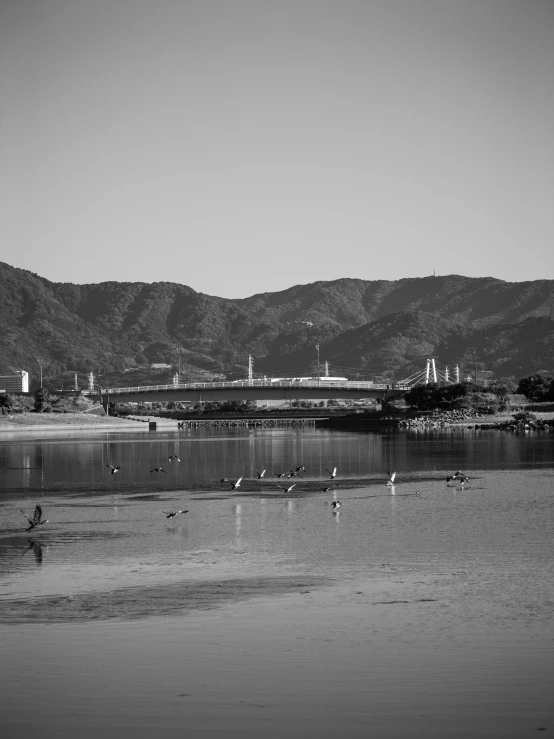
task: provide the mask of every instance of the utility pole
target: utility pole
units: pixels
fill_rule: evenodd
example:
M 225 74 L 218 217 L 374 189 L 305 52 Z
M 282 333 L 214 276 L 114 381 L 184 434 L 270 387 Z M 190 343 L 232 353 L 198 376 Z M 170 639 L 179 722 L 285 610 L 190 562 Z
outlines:
M 316 345 L 317 354 L 318 374 L 318 386 L 320 383 L 321 370 L 320 365 L 320 348 L 319 341 Z
M 177 347 L 176 351 L 178 355 L 178 383 L 180 383 L 181 365 L 180 350 L 181 350 L 180 346 L 178 347 Z

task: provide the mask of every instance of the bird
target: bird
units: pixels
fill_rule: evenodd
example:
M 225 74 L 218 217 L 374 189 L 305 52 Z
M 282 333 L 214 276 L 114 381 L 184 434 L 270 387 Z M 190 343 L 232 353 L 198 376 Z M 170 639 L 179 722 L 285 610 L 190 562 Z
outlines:
M 287 476 L 287 473 L 283 472 L 279 473 L 276 473 L 277 478 L 281 478 Z
M 260 472 L 257 469 L 256 472 L 258 476 L 258 479 L 262 479 L 265 475 L 266 470 L 265 469 Z
M 155 472 L 157 473 L 164 472 L 162 473 L 168 474 L 164 469 L 160 467 L 157 467 L 150 470 L 151 473 Z
M 174 459 L 178 462 L 180 462 L 181 461 L 179 457 L 176 455 L 170 455 L 168 458 L 168 462 L 171 464 Z
M 220 483 L 226 482 L 230 482 L 229 478 L 225 477 L 219 480 Z
M 232 488 L 233 489 L 237 489 L 240 485 L 243 478 L 242 479 L 242 475 L 236 482 L 229 480 L 227 481 L 231 484 Z
M 337 467 L 335 466 L 332 472 L 326 468 L 324 468 L 331 476 L 330 480 L 331 479 L 335 479 L 336 477 L 337 471 Z
M 305 471 L 305 467 L 303 466 L 297 466 L 295 470 L 295 472 Z
M 386 484 L 388 485 L 386 486 L 393 486 L 394 484 L 396 473 L 397 472 L 392 472 L 387 471 L 388 478 L 389 478 Z
M 336 509 L 340 507 L 341 506 L 341 502 L 337 500 L 333 500 L 335 501 L 332 501 L 331 506 L 334 509 Z
M 36 526 L 48 523 L 48 520 L 42 520 L 42 509 L 40 505 L 36 505 L 32 518 L 20 509 L 21 512 L 27 519 L 29 523 L 29 528 L 25 531 L 30 531 Z
M 187 513 L 188 509 L 186 510 L 180 510 L 173 512 L 164 512 L 167 518 L 170 519 L 175 517 L 180 514 Z
M 296 485 L 296 483 L 295 483 L 286 488 L 282 486 L 277 486 L 286 491 L 287 493 L 291 491 Z
M 111 472 L 112 475 L 119 471 L 121 468 L 120 466 L 114 467 L 113 465 L 109 464 L 105 465 L 110 468 Z

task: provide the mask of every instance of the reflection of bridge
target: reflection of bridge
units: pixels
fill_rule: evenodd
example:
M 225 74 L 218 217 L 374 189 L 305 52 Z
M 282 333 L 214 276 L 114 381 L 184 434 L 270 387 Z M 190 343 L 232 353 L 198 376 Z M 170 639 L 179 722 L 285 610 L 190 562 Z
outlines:
M 364 381 L 327 381 L 323 377 L 319 380 L 276 381 L 264 380 L 248 380 L 233 382 L 192 383 L 171 385 L 162 385 L 101 389 L 102 402 L 151 402 L 186 401 L 191 402 L 233 400 L 285 400 L 308 399 L 354 399 L 394 397 L 401 394 L 407 388 Z

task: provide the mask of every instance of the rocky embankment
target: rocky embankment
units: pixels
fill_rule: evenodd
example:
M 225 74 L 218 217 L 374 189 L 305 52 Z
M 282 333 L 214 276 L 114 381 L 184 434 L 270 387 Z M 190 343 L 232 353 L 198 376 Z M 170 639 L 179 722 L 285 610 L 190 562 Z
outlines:
M 516 432 L 520 431 L 539 430 L 550 432 L 554 431 L 554 418 L 538 418 L 531 420 L 517 420 L 512 416 L 498 417 L 472 413 L 468 411 L 443 411 L 402 420 L 398 421 L 398 428 L 445 428 L 453 425 L 462 426 L 469 429 L 497 429 Z

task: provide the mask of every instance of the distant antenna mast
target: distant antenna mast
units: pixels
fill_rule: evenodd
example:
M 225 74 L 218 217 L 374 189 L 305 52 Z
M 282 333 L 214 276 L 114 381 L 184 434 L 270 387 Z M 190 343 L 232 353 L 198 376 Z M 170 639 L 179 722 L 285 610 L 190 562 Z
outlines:
M 253 359 L 251 355 L 249 355 L 248 368 L 248 379 L 249 383 L 252 383 L 253 379 Z
M 329 377 L 329 366 L 328 361 L 325 361 L 324 371 L 324 375 L 325 377 Z
M 433 276 L 436 277 L 436 269 L 434 269 L 433 272 Z
M 90 371 L 88 381 L 89 379 L 89 391 L 92 392 L 94 391 L 94 376 L 92 371 L 91 373 Z

